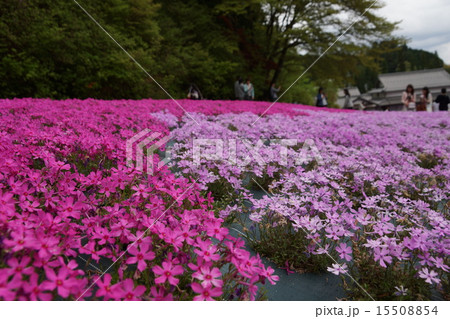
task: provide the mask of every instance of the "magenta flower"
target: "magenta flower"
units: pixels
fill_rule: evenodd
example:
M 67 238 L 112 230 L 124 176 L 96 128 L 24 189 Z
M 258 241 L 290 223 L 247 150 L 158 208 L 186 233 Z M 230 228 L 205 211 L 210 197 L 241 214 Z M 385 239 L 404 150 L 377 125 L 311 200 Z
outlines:
M 269 267 L 268 267 L 263 271 L 262 276 L 266 277 L 272 285 L 273 285 L 277 284 L 274 282 L 279 280 L 279 276 L 273 274 L 275 270 L 273 268 Z
M 164 288 L 165 287 L 157 286 L 153 286 L 150 291 L 150 292 L 153 297 L 151 300 L 156 301 L 172 301 L 173 299 L 173 295 L 171 294 L 167 294 L 166 296 L 166 292 Z
M 7 263 L 10 268 L 7 269 L 7 273 L 11 276 L 12 275 L 18 279 L 22 279 L 22 275 L 30 275 L 34 273 L 34 271 L 32 267 L 26 267 L 30 264 L 31 258 L 27 256 L 25 256 L 21 258 L 20 262 L 14 257 L 10 259 L 9 259 Z
M 218 297 L 222 295 L 222 289 L 220 288 L 214 287 L 205 287 L 195 282 L 191 284 L 192 290 L 199 295 L 195 296 L 193 300 L 196 301 L 214 301 L 213 297 Z
M 217 278 L 221 277 L 222 275 L 219 269 L 217 268 L 210 269 L 209 267 L 205 267 L 201 266 L 199 270 L 192 275 L 192 277 L 202 281 L 201 285 L 204 287 L 213 286 L 218 287 L 222 287 L 223 283 L 223 280 Z
M 41 286 L 44 290 L 48 290 L 53 291 L 51 290 L 57 289 L 58 294 L 63 298 L 67 298 L 69 295 L 72 287 L 77 284 L 76 278 L 68 278 L 69 274 L 69 269 L 63 266 L 59 271 L 57 275 L 54 270 L 50 268 L 46 268 L 45 271 L 48 281 L 44 281 Z
M 249 258 L 248 257 L 242 260 L 243 269 L 241 270 L 244 270 L 240 273 L 248 278 L 252 278 L 254 274 L 259 273 L 261 268 L 261 261 L 258 254 L 258 256 L 253 256 Z
M 31 275 L 29 280 L 23 284 L 23 288 L 25 292 L 29 294 L 29 299 L 33 301 L 41 300 L 42 301 L 47 301 L 52 300 L 52 294 L 48 293 L 45 293 L 44 284 L 39 284 L 38 281 L 38 275 L 35 273 L 31 274 Z
M 57 169 L 62 171 L 66 170 L 70 170 L 70 166 L 69 164 L 65 164 L 64 162 L 57 161 L 53 163 Z
M 208 236 L 211 236 L 216 238 L 221 241 L 225 238 L 224 237 L 228 234 L 228 229 L 223 227 L 221 227 L 221 223 L 219 222 L 215 222 L 213 223 L 207 223 L 206 226 Z
M 182 247 L 184 239 L 180 236 L 180 232 L 179 231 L 175 231 L 167 230 L 166 233 L 165 240 L 167 243 L 172 245 L 175 249 L 175 251 L 177 251 Z
M 194 252 L 198 254 L 197 255 L 201 257 L 206 261 L 216 261 L 220 259 L 220 255 L 216 254 L 217 248 L 208 241 L 203 241 L 199 239 L 198 240 L 198 247 L 201 249 L 195 249 Z
M 4 269 L 0 269 L 0 298 L 3 298 L 3 300 L 8 301 L 14 300 L 16 296 L 16 292 L 15 290 L 19 288 L 22 284 L 23 282 L 19 279 L 16 278 L 18 277 L 13 277 L 12 280 L 8 281 L 9 276 Z
M 244 292 L 244 300 L 249 299 L 250 301 L 254 301 L 257 293 L 258 287 L 251 281 L 250 283 L 246 282 L 238 282 L 241 284 L 245 286 L 247 286 L 248 292 Z
M 60 243 L 58 239 L 54 237 L 47 237 L 45 236 L 40 232 L 38 236 L 38 244 L 39 249 L 38 256 L 43 259 L 46 259 L 58 254 L 60 250 L 59 243 Z
M 90 255 L 92 258 L 93 259 L 98 262 L 101 256 L 103 256 L 107 254 L 108 253 L 108 249 L 107 248 L 103 248 L 97 251 L 96 248 L 95 250 L 96 245 L 95 241 L 90 241 L 84 246 L 79 249 L 79 251 L 80 253 Z
M 191 245 L 195 242 L 194 241 L 193 236 L 194 238 L 197 234 L 198 233 L 194 230 L 188 225 L 183 225 L 181 230 L 180 231 L 180 238 L 188 244 Z
M 134 283 L 132 279 L 127 279 L 122 282 L 122 292 L 124 300 L 129 301 L 140 300 L 138 297 L 142 296 L 146 291 L 146 288 L 142 285 L 140 285 L 135 288 L 134 287 Z
M 110 197 L 111 193 L 111 192 L 115 192 L 115 187 L 113 183 L 109 182 L 105 182 L 102 186 L 103 186 L 99 191 L 99 193 L 101 193 L 105 195 L 106 197 Z
M 14 213 L 15 211 L 15 201 L 12 193 L 2 193 L 0 190 L 0 215 L 3 214 L 10 215 Z
M 130 241 L 133 242 L 139 247 L 151 246 L 152 240 L 151 236 L 145 236 L 147 235 L 143 232 L 145 231 L 137 231 L 136 234 L 137 235 L 131 234 L 126 238 Z
M 99 245 L 112 244 L 114 243 L 116 239 L 115 238 L 111 232 L 104 228 L 99 227 L 95 227 L 94 229 L 94 233 L 92 237 L 94 239 L 98 239 L 98 243 Z
M 8 247 L 10 247 L 12 252 L 16 252 L 25 248 L 30 248 L 35 249 L 39 247 L 34 237 L 31 233 L 30 231 L 26 231 L 22 226 L 15 231 L 11 233 L 11 238 L 13 239 L 5 239 L 3 243 Z
M 102 279 L 97 279 L 96 284 L 99 288 L 96 293 L 97 298 L 98 297 L 103 297 L 103 300 L 116 299 L 120 299 L 122 295 L 122 291 L 120 287 L 120 284 L 111 285 L 111 280 L 112 278 L 110 274 L 105 274 Z
M 66 202 L 61 205 L 62 209 L 62 214 L 66 217 L 72 217 L 76 219 L 80 218 L 81 211 L 84 205 L 82 203 L 78 202 L 75 203 L 73 197 L 66 198 Z
M 19 196 L 20 201 L 24 201 L 26 200 L 31 201 L 35 200 L 34 199 L 33 195 L 35 191 L 34 189 L 27 186 L 22 186 L 22 187 L 19 191 L 20 198 Z
M 133 245 L 132 247 L 128 249 L 128 253 L 129 253 L 135 257 L 129 257 L 126 262 L 128 264 L 136 264 L 137 262 L 137 266 L 138 270 L 142 272 L 142 271 L 146 269 L 147 265 L 146 261 L 150 261 L 154 259 L 155 257 L 155 253 L 151 250 L 149 246 L 144 246 L 146 245 L 141 246 L 140 250 L 135 246 L 137 245 Z
M 161 284 L 167 281 L 171 284 L 173 285 L 177 285 L 179 281 L 180 280 L 174 277 L 175 276 L 182 274 L 184 271 L 183 267 L 179 265 L 173 265 L 171 261 L 167 261 L 169 262 L 162 262 L 162 268 L 158 265 L 153 267 L 152 269 L 155 274 L 159 276 L 155 279 L 155 283 L 160 284 Z
M 128 237 L 132 234 L 131 233 L 129 229 L 135 226 L 133 222 L 124 219 L 120 219 L 118 223 L 111 227 L 111 236 L 117 237 L 121 236 Z
M 143 184 L 139 184 L 139 186 L 133 186 L 132 188 L 136 193 L 133 194 L 133 196 L 142 196 L 143 198 L 147 198 L 149 195 L 150 189 Z

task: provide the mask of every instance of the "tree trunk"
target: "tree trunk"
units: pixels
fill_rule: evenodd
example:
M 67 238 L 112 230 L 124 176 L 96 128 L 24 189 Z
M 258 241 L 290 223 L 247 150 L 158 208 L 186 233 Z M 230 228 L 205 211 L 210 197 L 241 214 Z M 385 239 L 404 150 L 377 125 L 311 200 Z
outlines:
M 282 70 L 287 52 L 289 47 L 288 46 L 286 42 L 285 44 L 282 51 L 281 52 L 278 61 L 274 74 L 269 84 L 269 90 L 272 83 L 276 83 L 278 80 Z

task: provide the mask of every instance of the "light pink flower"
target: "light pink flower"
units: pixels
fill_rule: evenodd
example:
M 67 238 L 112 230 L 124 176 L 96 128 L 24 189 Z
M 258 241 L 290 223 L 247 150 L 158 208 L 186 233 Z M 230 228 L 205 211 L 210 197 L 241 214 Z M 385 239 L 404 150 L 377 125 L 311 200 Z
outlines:
M 336 275 L 345 274 L 347 273 L 347 265 L 345 264 L 340 265 L 338 264 L 333 264 L 332 267 L 327 267 L 327 271 L 328 271 Z
M 437 284 L 440 283 L 440 279 L 438 277 L 437 279 L 438 273 L 433 270 L 430 271 L 428 268 L 422 268 L 419 272 L 419 277 L 425 279 L 425 283 L 426 282 L 430 284 L 433 284 L 433 282 Z
M 344 243 L 341 243 L 336 249 L 336 251 L 340 254 L 340 258 L 350 261 L 352 260 L 351 254 L 352 252 L 352 248 L 348 246 Z

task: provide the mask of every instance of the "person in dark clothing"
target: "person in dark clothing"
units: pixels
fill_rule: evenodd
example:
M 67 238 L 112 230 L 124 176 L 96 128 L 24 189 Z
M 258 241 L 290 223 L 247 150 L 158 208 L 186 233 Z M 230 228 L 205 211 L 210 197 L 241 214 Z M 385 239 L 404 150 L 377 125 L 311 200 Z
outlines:
M 235 98 L 238 100 L 243 100 L 245 95 L 245 94 L 243 86 L 243 79 L 240 77 L 238 77 L 234 85 L 235 94 Z
M 278 92 L 280 91 L 281 87 L 276 88 L 275 83 L 272 83 L 269 94 L 270 94 L 270 98 L 272 102 L 273 102 L 277 101 L 278 97 Z
M 192 83 L 189 88 L 188 95 L 188 99 L 196 100 L 200 100 L 204 98 L 203 97 L 199 89 L 196 84 Z
M 326 107 L 328 105 L 327 101 L 326 96 L 322 87 L 320 87 L 316 99 L 316 106 L 321 107 Z
M 446 94 L 447 92 L 445 88 L 443 88 L 440 95 L 438 95 L 435 101 L 435 102 L 439 104 L 439 111 L 448 111 L 448 106 L 450 103 L 450 99 L 448 95 Z

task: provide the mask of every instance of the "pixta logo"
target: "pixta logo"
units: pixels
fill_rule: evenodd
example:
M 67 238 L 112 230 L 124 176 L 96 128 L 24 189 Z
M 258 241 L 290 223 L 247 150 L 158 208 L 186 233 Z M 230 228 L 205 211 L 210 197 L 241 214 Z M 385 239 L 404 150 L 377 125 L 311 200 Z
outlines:
M 126 162 L 128 167 L 132 167 L 139 171 L 145 172 L 149 175 L 153 175 L 155 171 L 160 169 L 170 161 L 171 156 L 170 148 L 166 148 L 165 156 L 156 165 L 154 161 L 154 153 L 164 145 L 170 141 L 170 136 L 165 136 L 160 132 L 153 132 L 149 129 L 145 129 L 126 141 Z M 135 161 L 133 161 L 133 154 L 135 154 Z M 144 163 L 146 163 L 146 167 L 144 169 Z

